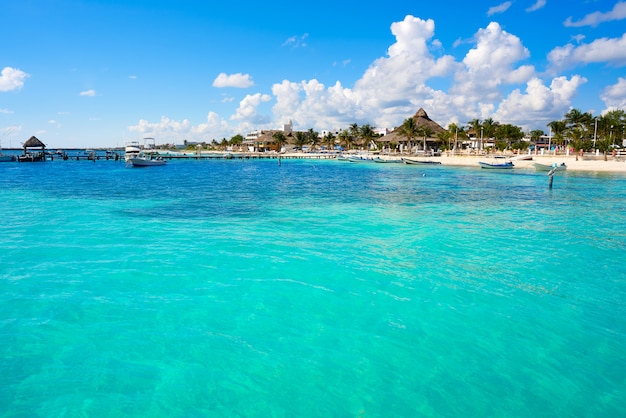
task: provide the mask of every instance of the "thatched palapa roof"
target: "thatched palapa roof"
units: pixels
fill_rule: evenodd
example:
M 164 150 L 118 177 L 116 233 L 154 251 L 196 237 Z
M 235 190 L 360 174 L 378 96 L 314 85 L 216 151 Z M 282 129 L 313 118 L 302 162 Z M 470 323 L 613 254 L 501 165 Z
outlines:
M 428 127 L 434 131 L 435 135 L 441 132 L 445 132 L 445 129 L 435 122 L 429 118 L 426 112 L 423 108 L 420 108 L 412 118 L 416 121 L 416 125 L 421 128 L 422 127 Z
M 436 137 L 441 132 L 447 131 L 437 123 L 430 119 L 424 109 L 420 108 L 413 117 L 415 123 L 418 128 L 429 127 L 434 133 L 430 137 Z M 406 141 L 406 138 L 399 134 L 400 127 L 396 127 L 393 131 L 386 135 L 380 139 L 386 142 L 402 142 Z
M 34 136 L 31 136 L 23 145 L 24 149 L 29 148 L 45 148 L 45 144 L 42 143 L 39 139 Z

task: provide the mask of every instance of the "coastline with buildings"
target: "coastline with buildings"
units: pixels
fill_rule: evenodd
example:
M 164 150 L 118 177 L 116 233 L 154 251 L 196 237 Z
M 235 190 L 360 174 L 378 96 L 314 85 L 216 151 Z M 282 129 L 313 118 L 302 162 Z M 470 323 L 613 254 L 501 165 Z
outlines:
M 499 124 L 492 120 L 473 120 L 465 127 L 455 124 L 444 128 L 430 118 L 424 109 L 420 108 L 412 117 L 406 119 L 401 126 L 392 129 L 353 125 L 344 130 L 295 131 L 291 119 L 276 130 L 257 130 L 220 142 L 192 142 L 185 140 L 183 145 L 167 144 L 155 145 L 154 138 L 143 138 L 152 141 L 148 151 L 168 160 L 251 159 L 334 159 L 344 155 L 358 155 L 362 161 L 374 160 L 399 161 L 404 157 L 432 158 L 445 166 L 478 166 L 479 162 L 496 157 L 510 159 L 516 168 L 532 168 L 535 161 L 549 165 L 566 163 L 568 169 L 575 171 L 603 171 L 626 172 L 626 141 L 624 137 L 624 111 L 614 111 L 612 119 L 600 123 L 589 114 L 583 114 L 574 109 L 566 115 L 566 120 L 551 122 L 549 136 L 540 131 L 523 133 L 519 127 Z M 47 149 L 43 142 L 33 136 L 23 144 L 23 153 L 18 149 L 5 149 L 6 153 L 21 161 L 35 161 L 34 155 L 46 155 L 40 160 L 124 160 L 124 148 L 90 149 Z

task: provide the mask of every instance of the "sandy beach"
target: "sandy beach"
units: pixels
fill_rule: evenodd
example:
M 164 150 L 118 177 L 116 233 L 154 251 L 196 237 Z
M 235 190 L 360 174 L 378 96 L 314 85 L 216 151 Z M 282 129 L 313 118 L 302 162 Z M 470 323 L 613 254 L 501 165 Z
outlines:
M 534 163 L 546 164 L 548 165 L 565 163 L 568 171 L 607 172 L 623 173 L 626 174 L 626 160 L 623 158 L 616 159 L 611 156 L 607 157 L 607 161 L 604 161 L 604 156 L 591 156 L 579 157 L 577 161 L 574 155 L 533 155 L 531 160 L 517 160 L 514 156 L 510 160 L 514 162 L 515 169 L 530 169 L 534 170 Z M 441 157 L 437 157 L 437 161 L 441 161 L 442 165 L 455 166 L 478 166 L 478 161 L 493 162 L 494 158 L 490 156 L 446 156 L 445 152 Z

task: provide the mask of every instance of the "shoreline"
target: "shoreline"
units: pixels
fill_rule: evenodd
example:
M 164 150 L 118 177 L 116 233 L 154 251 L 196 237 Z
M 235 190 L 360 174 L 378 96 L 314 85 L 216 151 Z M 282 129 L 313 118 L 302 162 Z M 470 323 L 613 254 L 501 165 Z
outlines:
M 622 173 L 626 174 L 626 161 L 623 159 L 616 159 L 612 157 L 608 157 L 606 162 L 603 156 L 593 156 L 579 157 L 577 161 L 575 155 L 532 155 L 532 160 L 516 160 L 515 157 L 507 158 L 507 161 L 512 161 L 515 168 L 526 169 L 534 169 L 534 163 L 544 164 L 548 165 L 565 163 L 567 167 L 567 171 L 588 172 L 599 172 Z M 494 160 L 493 156 L 477 156 L 473 155 L 467 156 L 447 156 L 443 155 L 436 160 L 441 161 L 442 165 L 455 166 L 478 166 L 478 161 L 490 162 Z

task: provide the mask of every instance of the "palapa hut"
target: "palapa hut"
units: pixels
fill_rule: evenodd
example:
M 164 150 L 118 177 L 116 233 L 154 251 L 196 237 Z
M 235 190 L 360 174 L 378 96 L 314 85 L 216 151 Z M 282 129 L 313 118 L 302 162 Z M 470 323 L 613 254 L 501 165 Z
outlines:
M 23 144 L 23 155 L 18 157 L 18 161 L 23 162 L 42 162 L 46 160 L 45 153 L 45 144 L 33 135 Z
M 433 139 L 438 137 L 438 133 L 447 131 L 437 123 L 430 119 L 426 112 L 423 108 L 420 108 L 413 117 L 416 128 L 423 133 L 414 141 L 423 143 L 422 148 L 428 148 L 427 143 L 429 142 L 434 142 Z M 401 134 L 401 127 L 397 127 L 391 132 L 381 139 L 381 140 L 385 142 L 401 144 L 406 147 L 411 148 L 413 144 L 408 144 L 407 138 Z M 424 135 L 425 132 L 428 135 Z

